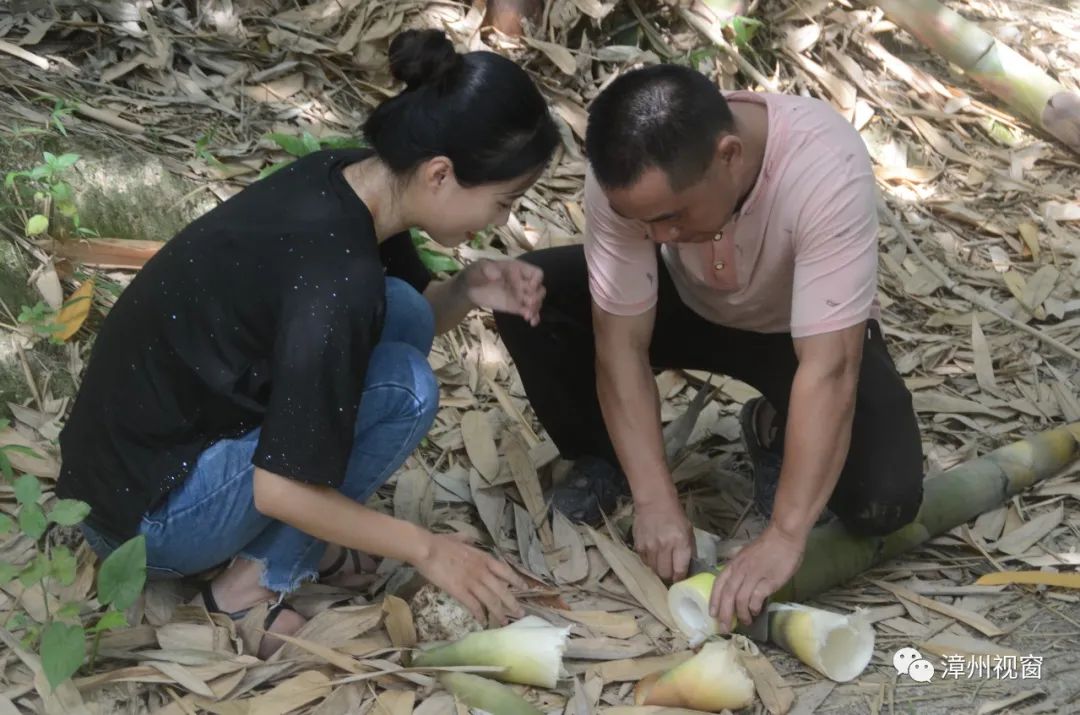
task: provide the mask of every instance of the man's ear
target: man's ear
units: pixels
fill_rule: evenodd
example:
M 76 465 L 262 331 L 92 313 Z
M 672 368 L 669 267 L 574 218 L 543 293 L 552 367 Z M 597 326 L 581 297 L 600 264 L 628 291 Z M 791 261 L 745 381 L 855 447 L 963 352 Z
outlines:
M 729 167 L 734 165 L 742 158 L 743 152 L 743 144 L 740 138 L 733 134 L 726 134 L 717 139 L 716 145 L 716 159 L 720 161 L 722 165 Z

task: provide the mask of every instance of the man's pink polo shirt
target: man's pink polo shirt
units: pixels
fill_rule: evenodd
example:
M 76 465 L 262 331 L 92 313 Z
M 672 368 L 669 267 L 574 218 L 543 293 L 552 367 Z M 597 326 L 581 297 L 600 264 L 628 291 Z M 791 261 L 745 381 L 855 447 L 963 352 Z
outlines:
M 681 299 L 693 310 L 711 322 L 738 329 L 766 333 L 790 333 L 797 338 L 843 329 L 881 315 L 876 297 L 878 253 L 875 179 L 868 153 L 856 130 L 826 103 L 812 98 L 740 91 L 724 94 L 728 102 L 756 102 L 768 108 L 768 132 L 764 160 L 757 182 L 741 208 L 715 241 L 693 244 L 667 243 L 661 252 Z M 592 297 L 603 310 L 618 315 L 638 315 L 655 305 L 657 297 L 655 244 L 645 238 L 645 225 L 616 215 L 589 169 L 585 189 L 586 218 L 585 249 Z

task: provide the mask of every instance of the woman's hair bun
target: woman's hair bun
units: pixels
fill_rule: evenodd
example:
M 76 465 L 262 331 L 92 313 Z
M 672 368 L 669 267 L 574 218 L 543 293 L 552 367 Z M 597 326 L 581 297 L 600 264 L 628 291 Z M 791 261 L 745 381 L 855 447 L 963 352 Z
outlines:
M 453 72 L 462 63 L 462 57 L 455 49 L 452 43 L 443 31 L 431 29 L 423 30 L 407 30 L 397 35 L 392 42 L 389 49 L 390 70 L 394 78 L 405 83 L 408 89 L 414 89 L 424 84 L 437 81 Z

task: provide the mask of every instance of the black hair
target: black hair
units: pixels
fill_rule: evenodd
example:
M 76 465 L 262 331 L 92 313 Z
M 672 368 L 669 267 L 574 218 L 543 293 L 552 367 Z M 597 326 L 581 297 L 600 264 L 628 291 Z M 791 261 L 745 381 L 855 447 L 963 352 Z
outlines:
M 680 190 L 698 182 L 713 160 L 717 137 L 734 130 L 734 120 L 729 107 L 715 84 L 700 72 L 679 65 L 662 64 L 631 71 L 617 78 L 595 98 L 590 107 L 585 142 L 588 159 L 598 182 L 606 188 L 625 188 L 635 183 L 646 169 L 656 167 L 664 170 L 673 189 Z
M 459 54 L 442 30 L 408 30 L 394 37 L 389 50 L 391 74 L 407 86 L 403 92 L 381 103 L 366 120 L 363 132 L 381 160 L 398 176 L 408 176 L 421 163 L 436 156 L 447 156 L 452 161 L 456 178 L 464 187 L 509 180 L 540 170 L 549 162 L 559 142 L 559 134 L 544 99 L 526 72 L 512 61 L 493 52 L 481 51 Z

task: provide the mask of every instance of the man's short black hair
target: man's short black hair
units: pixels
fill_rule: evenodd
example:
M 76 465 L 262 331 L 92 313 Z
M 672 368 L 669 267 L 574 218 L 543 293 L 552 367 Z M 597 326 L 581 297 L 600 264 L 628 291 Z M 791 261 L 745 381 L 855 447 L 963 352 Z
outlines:
M 597 96 L 590 107 L 585 144 L 589 161 L 599 183 L 606 188 L 624 188 L 636 182 L 647 168 L 656 167 L 663 169 L 675 191 L 685 188 L 699 181 L 713 159 L 717 137 L 734 129 L 734 119 L 727 103 L 714 83 L 700 72 L 680 65 L 662 64 L 631 71 L 619 77 Z

